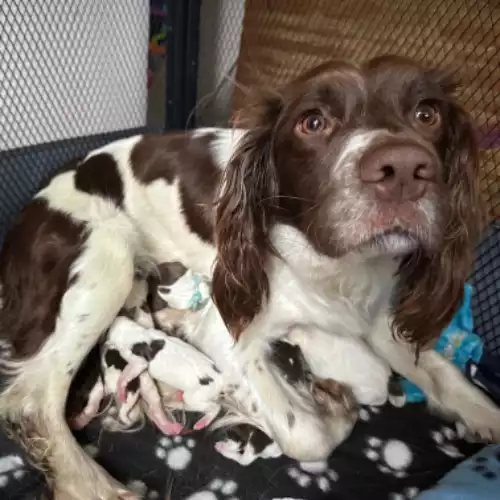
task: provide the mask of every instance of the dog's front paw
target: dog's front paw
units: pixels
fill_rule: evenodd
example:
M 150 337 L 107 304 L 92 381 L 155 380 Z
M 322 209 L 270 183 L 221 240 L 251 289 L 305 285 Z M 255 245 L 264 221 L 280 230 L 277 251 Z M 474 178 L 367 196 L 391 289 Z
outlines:
M 464 437 L 468 442 L 489 444 L 494 443 L 500 443 L 500 410 L 489 410 L 481 408 L 477 410 L 477 414 L 472 419 L 470 418 L 462 420 L 463 425 L 467 428 Z
M 462 430 L 463 437 L 466 441 L 474 443 L 483 443 L 487 444 L 496 443 L 500 443 L 500 409 L 492 404 L 478 406 L 471 406 L 470 410 L 466 412 L 462 412 L 456 417 L 457 424 Z

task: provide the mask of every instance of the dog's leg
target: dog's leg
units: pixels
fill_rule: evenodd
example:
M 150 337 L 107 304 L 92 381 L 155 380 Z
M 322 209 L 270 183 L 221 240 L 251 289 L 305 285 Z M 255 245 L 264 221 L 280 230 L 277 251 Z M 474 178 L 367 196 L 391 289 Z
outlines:
M 100 377 L 89 394 L 88 402 L 84 410 L 71 421 L 71 425 L 72 429 L 81 429 L 88 425 L 91 421 L 97 414 L 99 410 L 100 405 L 105 393 L 104 385 Z
M 376 352 L 388 362 L 395 371 L 415 384 L 426 394 L 430 405 L 445 415 L 458 419 L 464 423 L 472 436 L 477 436 L 482 440 L 500 442 L 500 409 L 476 387 L 468 381 L 458 369 L 445 357 L 433 350 L 421 352 L 417 364 L 415 354 L 409 345 L 393 338 L 387 317 L 381 317 L 378 321 L 374 330 L 368 340 Z
M 127 389 L 130 382 L 139 376 L 140 388 L 139 392 L 148 407 L 148 415 L 156 426 L 164 433 L 168 435 L 175 435 L 180 433 L 183 428 L 180 424 L 169 421 L 163 409 L 161 398 L 158 390 L 150 375 L 147 371 L 148 367 L 148 362 L 143 358 L 135 355 L 129 362 L 117 379 L 117 399 L 122 403 L 126 403 L 129 409 L 135 402 L 130 405 L 127 402 L 129 393 Z
M 117 399 L 118 413 L 118 420 L 122 423 L 129 427 L 138 421 L 140 414 L 140 405 L 138 404 L 140 395 L 140 382 L 138 378 L 137 383 L 137 387 L 132 388 L 129 386 L 127 390 L 126 395 L 125 401 L 121 404 Z M 116 382 L 112 389 L 115 390 L 116 388 Z
M 168 420 L 163 408 L 162 400 L 158 390 L 149 373 L 142 373 L 140 376 L 140 393 L 148 407 L 147 413 L 150 418 L 157 427 L 166 435 L 177 435 L 182 432 L 183 428 L 182 424 Z
M 134 277 L 133 285 L 124 305 L 124 309 L 134 309 L 141 306 L 146 302 L 148 291 L 148 284 L 146 279 L 136 275 Z
M 134 357 L 132 361 L 129 361 L 127 365 L 123 370 L 118 378 L 116 391 L 118 400 L 125 403 L 127 396 L 127 388 L 130 382 L 139 376 L 148 369 L 148 361 L 141 357 Z
M 193 429 L 196 430 L 201 430 L 209 426 L 215 419 L 220 412 L 221 406 L 216 403 L 214 399 L 207 398 L 206 391 L 197 391 L 190 392 L 183 392 L 182 398 L 185 409 L 189 411 L 197 411 L 205 414 L 194 424 Z
M 119 406 L 118 415 L 118 420 L 122 423 L 128 427 L 130 427 L 138 421 L 140 417 L 140 406 L 138 402 L 139 400 L 139 391 L 135 392 L 129 392 L 126 402 Z
M 133 388 L 131 383 L 127 388 L 125 403 L 121 404 L 116 396 L 116 389 L 118 385 L 118 381 L 121 371 L 114 366 L 108 366 L 104 360 L 102 364 L 104 375 L 105 394 L 114 397 L 118 411 L 118 421 L 129 427 L 130 427 L 138 421 L 140 417 L 140 405 L 138 404 L 140 387 L 139 386 L 139 380 L 137 379 L 137 383 Z
M 200 430 L 209 426 L 215 419 L 219 413 L 221 408 L 216 402 L 221 393 L 222 385 L 218 381 L 214 381 L 206 385 L 201 385 L 191 390 L 181 393 L 181 397 L 185 407 L 189 411 L 196 411 L 204 413 L 204 416 L 199 419 L 192 427 L 196 430 Z
M 26 444 L 37 454 L 44 453 L 42 460 L 47 463 L 53 480 L 54 498 L 58 500 L 112 500 L 130 498 L 129 493 L 84 452 L 72 435 L 65 418 L 65 403 L 72 378 L 88 353 L 112 322 L 125 301 L 132 286 L 133 272 L 133 233 L 125 236 L 126 221 L 118 221 L 114 218 L 103 222 L 90 233 L 80 256 L 73 265 L 71 270 L 72 282 L 64 293 L 55 330 L 35 355 L 23 361 L 10 363 L 11 378 L 6 389 L 0 396 L 0 416 L 25 428 L 30 435 Z
M 221 406 L 216 404 L 207 405 L 207 406 L 204 410 L 204 416 L 202 417 L 194 424 L 193 429 L 196 430 L 200 430 L 204 429 L 210 425 L 216 418 L 220 412 Z
M 310 368 L 314 375 L 323 379 L 331 379 L 346 385 L 351 388 L 358 404 L 376 406 L 385 404 L 388 396 L 388 387 L 391 371 L 386 362 L 377 355 L 361 338 L 336 335 L 313 326 L 309 326 L 305 328 L 299 327 L 292 328 L 287 337 L 291 343 L 299 346 Z
M 251 392 L 250 398 L 256 400 L 259 410 L 258 426 L 276 442 L 285 455 L 300 461 L 316 461 L 325 460 L 337 446 L 347 438 L 353 429 L 355 421 L 351 411 L 346 410 L 341 404 L 336 405 L 336 412 L 320 410 L 316 401 L 310 391 L 300 390 L 288 383 L 271 360 L 271 340 L 282 338 L 287 334 L 287 329 L 269 328 L 263 315 L 262 324 L 257 320 L 242 334 L 233 352 L 236 358 L 234 366 L 241 367 L 241 376 L 246 382 Z

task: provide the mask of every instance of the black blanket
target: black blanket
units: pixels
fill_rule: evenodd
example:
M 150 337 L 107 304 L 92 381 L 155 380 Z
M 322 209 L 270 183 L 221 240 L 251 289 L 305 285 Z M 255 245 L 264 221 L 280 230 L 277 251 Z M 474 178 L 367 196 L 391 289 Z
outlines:
M 421 491 L 432 485 L 459 462 L 479 449 L 479 445 L 472 445 L 460 439 L 454 425 L 430 414 L 423 404 L 408 404 L 398 409 L 389 403 L 381 408 L 362 408 L 360 420 L 350 438 L 332 454 L 327 463 L 304 464 L 283 457 L 272 459 L 259 459 L 246 468 L 225 458 L 214 450 L 214 442 L 221 435 L 199 432 L 173 438 L 159 435 L 150 425 L 135 433 L 112 433 L 101 429 L 98 420 L 76 435 L 89 454 L 95 458 L 114 476 L 149 500 L 265 500 L 278 499 L 401 500 L 413 498 Z M 16 445 L 3 439 L 0 448 L 0 499 L 36 500 L 47 494 L 47 488 L 41 475 L 29 467 L 24 456 Z

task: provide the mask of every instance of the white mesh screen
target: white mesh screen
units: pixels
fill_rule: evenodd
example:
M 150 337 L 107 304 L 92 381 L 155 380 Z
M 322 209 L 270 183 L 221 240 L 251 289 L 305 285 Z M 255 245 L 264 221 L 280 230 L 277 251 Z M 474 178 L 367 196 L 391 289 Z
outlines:
M 147 94 L 147 59 L 149 24 L 149 0 L 0 0 L 0 151 L 62 139 L 96 134 L 143 126 L 146 120 Z

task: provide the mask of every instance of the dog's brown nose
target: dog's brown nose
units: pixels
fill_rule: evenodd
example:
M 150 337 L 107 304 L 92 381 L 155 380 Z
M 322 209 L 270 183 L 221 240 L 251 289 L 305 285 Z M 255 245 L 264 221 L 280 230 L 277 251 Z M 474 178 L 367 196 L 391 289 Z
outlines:
M 360 166 L 361 179 L 366 185 L 371 187 L 378 198 L 383 201 L 401 202 L 406 201 L 415 201 L 423 196 L 429 184 L 436 181 L 437 163 L 433 155 L 417 145 L 387 145 L 380 147 L 373 151 L 366 154 L 362 160 Z

